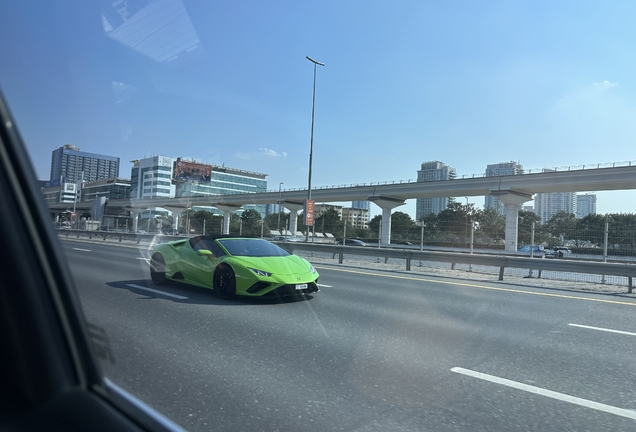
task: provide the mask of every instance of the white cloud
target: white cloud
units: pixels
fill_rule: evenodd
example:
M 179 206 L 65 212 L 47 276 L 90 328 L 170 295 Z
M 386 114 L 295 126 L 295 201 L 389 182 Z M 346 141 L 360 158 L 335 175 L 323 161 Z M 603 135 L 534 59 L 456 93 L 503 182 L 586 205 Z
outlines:
M 618 83 L 615 83 L 605 80 L 600 83 L 595 83 L 594 85 L 595 87 L 599 87 L 600 89 L 605 90 L 614 87 L 618 86 Z
M 287 157 L 287 153 L 285 152 L 279 153 L 274 150 L 266 148 L 259 148 L 260 151 L 262 155 L 273 157 Z
M 259 148 L 257 152 L 240 152 L 236 153 L 236 157 L 242 159 L 246 160 L 260 157 L 264 156 L 269 157 L 287 157 L 287 153 L 285 152 L 278 153 L 277 151 L 271 149 L 265 148 Z

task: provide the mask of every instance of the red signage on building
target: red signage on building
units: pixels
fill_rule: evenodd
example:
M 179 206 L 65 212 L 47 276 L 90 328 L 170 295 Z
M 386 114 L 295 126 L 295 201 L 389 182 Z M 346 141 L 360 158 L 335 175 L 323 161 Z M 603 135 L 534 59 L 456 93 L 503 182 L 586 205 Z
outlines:
M 312 200 L 305 200 L 304 211 L 305 226 L 313 226 L 314 224 L 314 201 Z

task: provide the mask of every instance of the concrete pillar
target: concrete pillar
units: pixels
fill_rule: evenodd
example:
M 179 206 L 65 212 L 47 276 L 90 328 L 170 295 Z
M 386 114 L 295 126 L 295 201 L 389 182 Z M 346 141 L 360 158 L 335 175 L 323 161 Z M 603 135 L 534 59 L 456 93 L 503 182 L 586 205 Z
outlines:
M 242 207 L 241 205 L 221 204 L 216 204 L 213 206 L 222 211 L 224 215 L 223 223 L 222 234 L 227 235 L 230 233 L 230 226 L 231 216 L 232 212 L 238 210 Z
M 290 210 L 289 229 L 289 230 L 292 234 L 294 236 L 297 230 L 297 221 L 298 211 L 300 210 Z
M 294 236 L 297 230 L 298 226 L 297 221 L 298 212 L 304 208 L 304 203 L 295 202 L 284 200 L 280 202 L 282 206 L 290 211 L 289 230 Z
M 392 209 L 405 204 L 405 200 L 388 197 L 376 197 L 372 196 L 367 199 L 379 206 L 382 210 L 381 235 L 380 244 L 386 246 L 390 245 L 391 235 L 391 215 Z
M 228 210 L 224 211 L 223 212 L 224 216 L 223 223 L 222 234 L 228 235 L 230 230 L 230 226 L 231 218 L 232 211 L 226 211 Z
M 518 239 L 518 221 L 519 205 L 513 204 L 505 204 L 506 211 L 505 240 L 505 251 L 517 251 L 518 247 L 517 241 Z
M 132 214 L 132 231 L 133 233 L 137 233 L 138 229 L 138 220 L 140 213 L 141 212 L 137 212 L 133 211 Z
M 496 197 L 505 205 L 506 211 L 505 244 L 505 251 L 513 252 L 518 250 L 518 213 L 521 204 L 528 201 L 532 200 L 532 195 L 527 193 L 511 190 L 496 190 L 491 191 L 491 195 Z
M 167 206 L 165 206 L 161 208 L 163 208 L 167 210 L 172 213 L 173 219 L 173 226 L 172 224 L 173 231 L 175 234 L 178 230 L 179 224 L 179 217 L 180 213 L 188 209 L 187 207 Z

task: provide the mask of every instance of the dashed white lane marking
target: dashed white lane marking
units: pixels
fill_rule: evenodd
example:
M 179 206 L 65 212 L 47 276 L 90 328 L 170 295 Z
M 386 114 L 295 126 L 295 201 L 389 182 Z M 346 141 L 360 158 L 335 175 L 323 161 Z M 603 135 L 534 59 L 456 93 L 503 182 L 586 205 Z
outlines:
M 577 324 L 570 323 L 569 326 L 581 328 L 594 330 L 608 332 L 626 335 L 632 336 L 636 336 L 636 333 L 630 332 L 611 329 L 596 327 Z
M 90 252 L 91 250 L 79 248 L 73 248 L 73 250 L 82 251 Z
M 134 284 L 127 284 L 127 286 L 134 288 L 143 290 L 174 298 L 181 299 L 188 299 L 188 297 L 178 295 L 154 289 L 141 286 Z
M 151 261 L 150 260 L 149 258 L 139 257 L 135 258 L 138 260 L 143 260 L 147 262 Z
M 615 415 L 624 417 L 636 420 L 636 411 L 633 411 L 612 406 L 565 394 L 518 382 L 474 371 L 458 367 L 454 367 L 451 371 L 457 373 L 502 385 L 539 395 L 581 406 Z
M 322 284 L 317 284 L 318 287 L 332 288 L 333 286 Z

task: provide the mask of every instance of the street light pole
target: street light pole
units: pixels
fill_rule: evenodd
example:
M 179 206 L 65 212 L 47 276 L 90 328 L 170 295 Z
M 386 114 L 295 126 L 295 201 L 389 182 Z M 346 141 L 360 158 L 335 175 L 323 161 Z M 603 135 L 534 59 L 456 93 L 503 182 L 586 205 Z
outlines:
M 279 209 L 278 216 L 278 220 L 277 229 L 280 235 L 280 223 L 282 204 L 281 206 L 282 196 L 282 191 L 281 187 L 284 182 L 279 182 L 279 192 L 278 211 Z
M 305 57 L 314 64 L 313 79 L 312 109 L 311 130 L 310 144 L 309 163 L 308 186 L 308 200 L 311 200 L 311 187 L 312 169 L 313 147 L 314 124 L 315 104 L 316 82 L 316 70 L 318 65 L 325 66 L 324 63 L 319 62 L 315 60 L 308 56 Z M 306 241 L 309 241 L 309 230 L 307 227 L 306 232 Z

